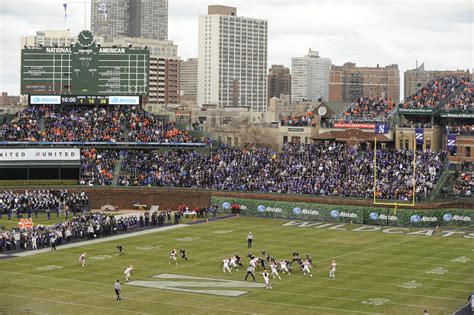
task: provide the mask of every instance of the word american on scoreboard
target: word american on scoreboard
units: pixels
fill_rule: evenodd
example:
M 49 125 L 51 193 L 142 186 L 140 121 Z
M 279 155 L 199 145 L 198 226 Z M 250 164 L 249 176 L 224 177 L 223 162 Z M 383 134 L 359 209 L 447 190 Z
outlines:
M 32 105 L 141 105 L 141 96 L 88 96 L 75 95 L 77 96 L 69 95 L 29 95 L 29 104 Z

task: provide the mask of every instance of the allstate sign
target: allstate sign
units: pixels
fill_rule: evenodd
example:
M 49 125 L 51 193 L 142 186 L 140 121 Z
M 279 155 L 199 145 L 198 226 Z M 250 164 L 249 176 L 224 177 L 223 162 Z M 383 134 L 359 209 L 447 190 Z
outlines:
M 264 207 L 266 206 L 260 205 L 257 207 L 258 212 L 264 212 L 266 208 Z
M 30 104 L 33 105 L 57 105 L 61 104 L 61 97 L 58 95 L 34 95 L 30 96 Z
M 338 216 L 339 218 L 339 211 L 337 210 L 332 210 L 330 213 L 331 217 L 337 218 Z
M 421 219 L 419 215 L 412 215 L 410 218 L 410 220 L 411 222 L 416 223 L 420 222 Z
M 302 213 L 302 212 L 301 208 L 297 207 L 293 208 L 293 213 L 298 215 Z
M 369 216 L 371 220 L 377 220 L 379 217 L 379 215 L 375 212 L 371 212 Z
M 137 96 L 110 96 L 109 99 L 109 104 L 112 105 L 139 105 L 139 97 Z
M 224 209 L 230 209 L 231 206 L 229 202 L 224 202 L 222 206 L 223 206 Z
M 453 217 L 452 216 L 451 214 L 447 213 L 443 215 L 443 219 L 446 223 L 447 222 L 451 221 Z

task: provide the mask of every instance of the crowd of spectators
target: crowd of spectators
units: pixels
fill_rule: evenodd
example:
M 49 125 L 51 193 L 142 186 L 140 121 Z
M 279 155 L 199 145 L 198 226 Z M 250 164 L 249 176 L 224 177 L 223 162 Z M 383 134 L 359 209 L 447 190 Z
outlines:
M 60 141 L 110 141 L 115 142 L 124 140 L 122 127 L 125 118 L 123 113 L 120 108 L 90 107 L 75 106 L 73 107 L 65 106 L 67 107 L 50 107 L 42 113 L 45 121 L 45 127 L 43 141 L 59 142 Z
M 474 88 L 470 82 L 466 81 L 467 82 L 463 82 L 464 87 L 460 93 L 456 94 L 446 105 L 446 109 L 450 111 L 454 110 L 464 112 L 470 113 L 468 112 L 474 113 Z
M 14 229 L 11 231 L 2 231 L 0 228 L 0 252 L 21 249 L 38 249 L 48 247 L 54 248 L 59 245 L 73 241 L 100 238 L 122 233 L 140 228 L 165 225 L 167 221 L 171 225 L 171 212 L 159 211 L 153 211 L 152 213 L 148 212 L 139 215 L 117 216 L 87 212 L 76 215 L 69 220 L 49 226 L 38 225 L 31 228 Z M 179 212 L 175 212 L 176 216 L 174 223 L 177 224 L 181 221 Z
M 222 146 L 207 155 L 192 151 L 172 150 L 162 153 L 155 151 L 129 151 L 124 158 L 118 184 L 123 186 L 150 185 L 165 187 L 184 187 L 205 189 L 306 194 L 328 196 L 369 198 L 373 196 L 373 153 L 342 144 L 328 142 L 307 145 L 293 144 L 286 144 L 280 153 L 267 148 L 244 150 Z M 379 152 L 377 162 L 379 188 L 376 196 L 381 199 L 410 199 L 412 188 L 412 167 L 413 151 L 384 150 Z M 429 193 L 438 179 L 446 154 L 427 151 L 417 155 L 417 197 L 421 199 Z
M 0 141 L 29 141 L 34 142 L 40 140 L 40 128 L 39 124 L 40 108 L 32 107 L 16 113 L 14 117 L 8 122 L 4 119 L 0 129 Z
M 316 121 L 314 118 L 314 114 L 313 112 L 309 112 L 305 114 L 298 114 L 294 113 L 287 116 L 282 117 L 281 120 L 281 125 L 284 126 L 314 126 L 316 125 Z
M 371 118 L 386 117 L 390 111 L 392 111 L 395 106 L 391 98 L 392 97 L 386 98 L 376 97 L 370 96 L 372 97 L 362 97 L 355 101 L 351 106 L 344 114 L 345 120 L 350 120 L 356 118 Z
M 474 172 L 470 171 L 472 172 L 466 172 L 460 173 L 456 180 L 454 185 L 453 186 L 453 195 L 467 197 L 471 197 L 474 192 Z
M 17 113 L 11 121 L 4 121 L 0 130 L 0 141 L 29 141 L 34 142 L 39 141 L 60 142 L 81 141 L 104 142 L 119 142 L 123 141 L 136 142 L 154 142 L 173 143 L 196 142 L 203 141 L 203 139 L 194 139 L 187 130 L 178 129 L 175 122 L 165 122 L 156 116 L 143 110 L 141 106 L 98 106 L 94 107 L 82 106 L 45 106 L 37 107 L 33 106 Z M 44 128 L 40 128 L 40 120 L 44 120 Z
M 463 84 L 468 79 L 460 77 L 451 76 L 443 78 L 437 79 L 430 82 L 425 86 L 420 89 L 417 93 L 413 95 L 408 97 L 407 101 L 403 104 L 403 108 L 434 108 L 438 107 L 439 103 L 447 97 Z
M 66 190 L 59 190 L 49 189 L 47 190 L 34 190 L 30 191 L 26 190 L 21 192 L 5 191 L 0 191 L 0 218 L 5 215 L 10 219 L 13 215 L 19 218 L 26 215 L 29 219 L 33 215 L 37 216 L 39 212 L 46 212 L 48 216 L 55 212 L 57 217 L 62 212 L 70 212 L 75 214 L 81 212 L 81 213 L 87 210 L 89 206 L 89 201 L 85 192 L 76 193 L 72 193 Z
M 80 184 L 89 186 L 100 185 L 100 186 L 111 185 L 113 181 L 114 169 L 119 156 L 118 151 L 114 150 L 87 148 L 81 149 L 81 175 Z

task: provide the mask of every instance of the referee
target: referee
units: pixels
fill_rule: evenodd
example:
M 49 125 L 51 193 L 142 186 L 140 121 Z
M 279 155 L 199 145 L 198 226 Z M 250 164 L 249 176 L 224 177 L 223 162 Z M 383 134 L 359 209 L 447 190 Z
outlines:
M 122 300 L 121 299 L 120 295 L 121 289 L 121 287 L 120 282 L 121 281 L 117 280 L 114 285 L 115 292 L 117 297 L 116 296 L 116 301 Z
M 249 232 L 247 236 L 248 248 L 252 248 L 252 246 L 253 236 L 251 232 Z

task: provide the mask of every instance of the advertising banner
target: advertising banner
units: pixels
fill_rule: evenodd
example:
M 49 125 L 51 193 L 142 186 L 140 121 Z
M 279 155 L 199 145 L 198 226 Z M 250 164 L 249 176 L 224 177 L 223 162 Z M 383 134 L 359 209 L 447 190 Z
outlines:
M 212 203 L 217 205 L 226 212 L 233 211 L 229 205 L 236 204 L 240 205 L 240 213 L 244 215 L 253 216 L 282 218 L 304 220 L 339 222 L 348 222 L 364 224 L 391 226 L 422 227 L 451 226 L 469 226 L 474 224 L 474 210 L 464 209 L 418 210 L 416 209 L 398 209 L 395 216 L 393 208 L 380 208 L 345 206 L 331 205 L 312 203 L 290 202 L 237 198 L 218 197 L 212 196 Z
M 335 123 L 334 126 L 334 128 L 348 128 L 365 129 L 375 129 L 375 124 L 356 123 Z
M 3 161 L 76 161 L 80 160 L 80 148 L 63 148 L 53 149 L 35 148 L 33 149 L 0 149 L 0 163 Z

